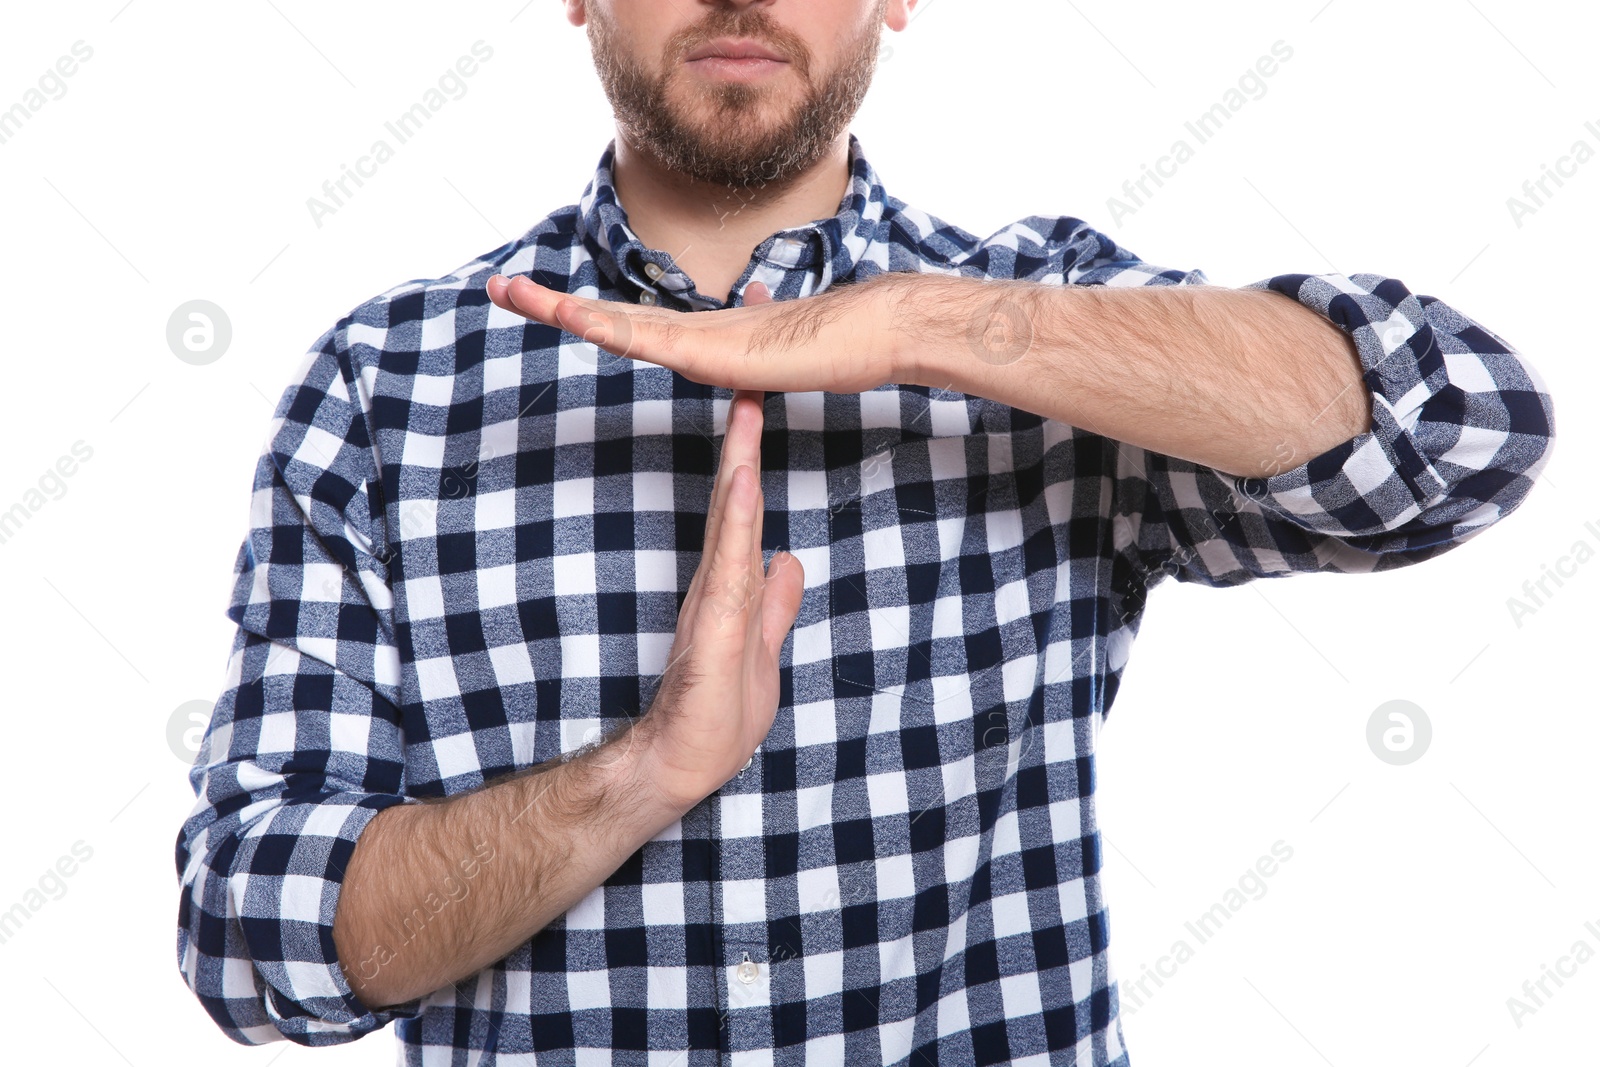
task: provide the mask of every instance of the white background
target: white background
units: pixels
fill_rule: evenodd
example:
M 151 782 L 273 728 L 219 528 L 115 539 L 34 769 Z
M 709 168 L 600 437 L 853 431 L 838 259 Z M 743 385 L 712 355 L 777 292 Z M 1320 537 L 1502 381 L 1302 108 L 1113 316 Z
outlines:
M 1233 286 L 1287 272 L 1382 272 L 1452 304 L 1514 343 L 1554 392 L 1560 443 L 1526 505 L 1480 538 L 1423 566 L 1374 576 L 1304 576 L 1229 590 L 1160 586 L 1103 737 L 1098 781 L 1115 964 L 1126 981 L 1185 938 L 1196 951 L 1123 1025 L 1136 1067 L 1222 1062 L 1284 1065 L 1575 1063 L 1596 1037 L 1600 958 L 1586 964 L 1518 1027 L 1506 1001 L 1581 940 L 1600 952 L 1600 867 L 1595 858 L 1595 601 L 1600 561 L 1589 561 L 1518 627 L 1506 601 L 1581 540 L 1600 549 L 1595 477 L 1594 259 L 1600 160 L 1591 161 L 1518 227 L 1505 202 L 1581 138 L 1600 149 L 1593 6 L 1503 1 L 1304 0 L 1221 4 L 934 0 L 891 45 L 855 129 L 892 194 L 982 236 L 1025 214 L 1076 215 L 1150 260 Z M 93 2 L 9 5 L 0 46 L 0 108 L 10 107 L 79 39 L 94 55 L 0 152 L 7 418 L 0 422 L 0 511 L 18 502 L 77 440 L 94 454 L 0 551 L 9 763 L 0 911 L 19 901 L 78 840 L 93 853 L 0 951 L 0 1000 L 9 1061 L 326 1065 L 391 1061 L 391 1032 L 333 1049 L 235 1047 L 207 1019 L 176 971 L 174 838 L 194 799 L 167 732 L 175 708 L 217 696 L 234 628 L 225 615 L 256 460 L 274 404 L 308 345 L 346 310 L 402 280 L 442 275 L 577 199 L 613 129 L 582 32 L 566 24 L 556 0 L 328 5 L 299 0 Z M 305 202 L 482 38 L 494 58 L 337 213 L 315 226 Z M 1281 39 L 1294 56 L 1155 196 L 1116 226 L 1106 203 Z M 1390 699 L 1415 701 L 1433 722 L 1433 746 L 1409 767 L 1383 764 L 1366 747 L 1367 717 Z M 168 315 L 192 298 L 217 302 L 233 322 L 232 347 L 206 367 L 180 362 L 164 340 Z M 1205 945 L 1185 930 L 1281 838 L 1294 857 Z

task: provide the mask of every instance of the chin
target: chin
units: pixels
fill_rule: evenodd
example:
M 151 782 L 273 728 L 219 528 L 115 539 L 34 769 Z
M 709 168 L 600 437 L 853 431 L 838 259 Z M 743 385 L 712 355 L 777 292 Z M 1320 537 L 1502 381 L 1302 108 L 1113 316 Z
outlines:
M 798 92 L 767 87 L 758 88 L 740 85 L 721 86 L 691 94 L 683 102 L 687 107 L 678 109 L 681 116 L 686 111 L 704 122 L 724 122 L 735 116 L 743 124 L 755 119 L 773 124 L 789 119 L 800 105 L 802 98 Z

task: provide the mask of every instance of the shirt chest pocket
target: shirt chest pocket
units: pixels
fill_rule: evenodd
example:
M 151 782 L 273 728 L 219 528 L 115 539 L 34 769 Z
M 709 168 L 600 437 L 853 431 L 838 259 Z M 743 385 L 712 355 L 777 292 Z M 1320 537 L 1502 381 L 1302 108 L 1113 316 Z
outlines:
M 1014 689 L 1023 679 L 1005 666 L 1035 653 L 1022 556 L 1022 523 L 1016 503 L 1007 436 L 980 433 L 911 439 L 864 459 L 858 475 L 850 468 L 830 472 L 831 523 L 830 620 L 837 698 L 889 695 L 899 703 L 899 726 L 968 720 L 990 729 L 975 730 L 974 748 L 1006 741 L 1020 722 L 1030 685 L 1007 701 L 1004 677 L 1010 672 Z M 1018 722 L 1008 725 L 1007 704 L 1015 709 Z

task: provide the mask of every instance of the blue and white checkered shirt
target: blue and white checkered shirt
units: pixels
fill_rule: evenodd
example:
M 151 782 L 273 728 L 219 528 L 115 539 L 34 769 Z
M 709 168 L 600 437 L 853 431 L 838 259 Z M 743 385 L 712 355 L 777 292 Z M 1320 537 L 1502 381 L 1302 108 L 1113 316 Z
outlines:
M 1256 283 L 1323 314 L 1354 339 L 1371 396 L 1372 430 L 1266 479 L 1230 476 L 970 395 L 891 384 L 863 394 L 769 394 L 763 450 L 766 550 L 787 547 L 805 564 L 806 594 L 783 654 L 777 720 L 748 767 L 628 859 L 606 882 L 498 963 L 428 996 L 376 1013 L 352 995 L 331 938 L 343 873 L 362 828 L 384 807 L 461 793 L 581 746 L 647 708 L 699 553 L 729 396 L 493 307 L 483 285 L 497 271 L 581 295 L 693 311 L 725 307 L 633 234 L 613 189 L 611 146 L 579 201 L 443 278 L 405 282 L 355 308 L 315 342 L 277 407 L 257 473 L 228 615 L 238 624 L 221 696 L 190 776 L 199 798 L 177 841 L 179 968 L 215 1022 L 239 1042 L 345 1043 L 394 1021 L 407 1064 L 740 1064 L 1124 1064 L 1094 802 L 1096 745 L 1150 589 L 1168 577 L 1215 586 L 1309 571 L 1379 571 L 1423 561 L 1475 536 L 1521 503 L 1550 452 L 1553 407 L 1537 376 L 1503 340 L 1442 302 L 1380 275 L 1282 275 Z M 888 195 L 852 136 L 849 187 L 835 216 L 774 234 L 757 247 L 731 298 L 758 280 L 784 301 L 885 272 L 921 272 L 1075 285 L 1208 285 L 1202 272 L 1157 269 L 1076 218 L 1025 217 L 983 240 Z M 396 928 L 396 952 L 426 914 Z

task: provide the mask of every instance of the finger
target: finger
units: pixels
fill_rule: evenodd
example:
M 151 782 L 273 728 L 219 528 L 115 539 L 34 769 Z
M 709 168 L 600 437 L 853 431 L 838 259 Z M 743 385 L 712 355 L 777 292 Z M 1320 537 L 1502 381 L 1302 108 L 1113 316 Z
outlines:
M 704 563 L 714 546 L 721 515 L 725 505 L 726 491 L 734 467 L 730 464 L 731 453 L 727 446 L 727 439 L 732 433 L 743 407 L 736 395 L 727 412 L 727 421 L 724 432 L 724 441 L 717 469 L 713 477 L 712 492 L 707 504 L 706 521 L 702 550 Z
M 695 571 L 680 610 L 680 618 L 686 634 L 692 632 L 706 580 L 706 574 L 713 564 L 713 555 L 732 477 L 742 453 L 738 445 L 745 429 L 744 422 L 752 415 L 751 406 L 758 421 L 752 429 L 756 443 L 754 451 L 744 453 L 757 470 L 759 461 L 760 413 L 759 403 L 763 393 L 736 390 L 728 411 L 728 426 L 724 436 L 724 447 L 715 477 L 712 494 L 707 506 L 707 516 L 701 560 Z M 729 448 L 727 442 L 729 433 L 734 435 L 735 447 Z M 755 563 L 754 573 L 760 574 L 759 559 Z M 760 535 L 757 531 L 757 546 Z
M 761 427 L 764 423 L 764 411 L 761 406 L 764 394 L 740 390 L 735 396 L 740 402 L 751 404 L 757 413 L 758 422 L 746 461 L 755 475 L 758 489 L 753 527 L 753 539 L 750 571 L 755 581 L 759 584 L 763 569 L 761 557 L 765 510 L 764 492 L 761 488 L 761 470 L 760 457 Z
M 486 284 L 485 289 L 492 302 L 503 309 L 561 329 L 560 324 L 555 315 L 555 306 L 568 295 L 540 285 L 523 275 L 510 276 L 494 275 Z
M 760 621 L 762 589 L 765 583 L 762 558 L 764 539 L 765 504 L 764 491 L 760 490 L 759 438 L 755 448 L 755 461 L 750 467 L 756 476 L 758 487 L 755 512 L 752 523 L 752 532 L 748 570 L 752 587 L 752 608 L 748 622 L 750 632 L 747 639 L 748 648 L 755 649 L 761 646 L 762 626 Z
M 606 301 L 574 296 L 538 284 L 519 274 L 502 283 L 493 278 L 485 286 L 491 300 L 504 309 L 572 334 L 615 355 L 661 363 L 660 355 L 670 355 L 673 347 L 667 334 L 647 311 L 635 309 L 619 301 Z
M 804 568 L 798 559 L 786 551 L 775 554 L 767 570 L 761 601 L 761 637 L 766 648 L 775 661 L 778 656 L 785 638 L 795 622 L 804 591 Z
M 735 393 L 728 409 L 722 451 L 711 500 L 708 506 L 706 534 L 704 550 L 708 552 L 717 539 L 717 532 L 733 473 L 742 464 L 749 465 L 759 478 L 760 440 L 763 421 L 761 405 L 762 393 L 740 390 Z
M 495 274 L 486 282 L 485 291 L 494 305 L 508 311 L 516 311 L 510 300 L 507 290 L 511 279 L 503 275 Z
M 759 484 L 753 471 L 742 464 L 735 470 L 729 486 L 723 520 L 719 528 L 717 541 L 710 553 L 711 568 L 706 580 L 700 611 L 709 608 L 717 614 L 718 629 L 728 629 L 725 620 L 737 620 L 748 606 L 751 594 L 758 589 L 759 573 L 753 574 L 748 569 L 755 519 L 759 511 Z
M 764 583 L 763 550 L 763 536 L 765 509 L 764 492 L 760 490 L 759 468 L 755 468 L 758 488 L 755 513 L 753 518 L 750 557 L 748 564 L 750 579 L 756 598 L 754 602 L 758 612 L 760 590 Z
M 736 391 L 728 408 L 723 447 L 707 507 L 701 564 L 697 567 L 684 603 L 686 610 L 699 594 L 704 573 L 711 564 L 711 559 L 733 472 L 739 464 L 740 452 L 737 443 L 743 431 L 744 420 L 748 417 L 752 399 L 758 399 L 761 394 L 744 391 Z M 728 442 L 730 437 L 735 441 L 735 447 L 730 448 Z M 756 432 L 759 441 L 759 428 Z
M 743 302 L 745 306 L 772 302 L 772 297 L 769 287 L 763 282 L 752 282 L 746 289 Z
M 765 514 L 764 491 L 758 490 L 757 505 L 753 525 L 753 536 L 751 549 L 750 572 L 758 584 L 764 571 L 762 560 L 764 520 Z M 757 473 L 757 482 L 759 487 L 759 473 Z

